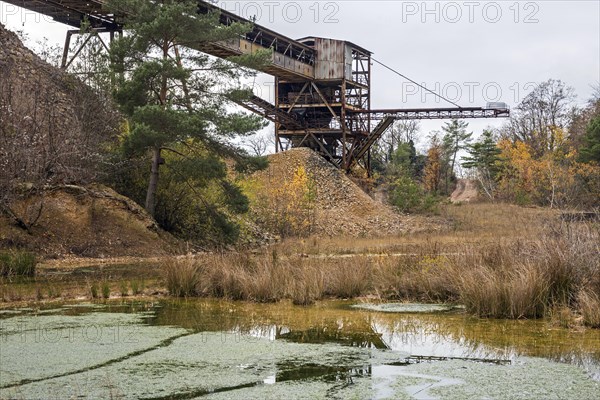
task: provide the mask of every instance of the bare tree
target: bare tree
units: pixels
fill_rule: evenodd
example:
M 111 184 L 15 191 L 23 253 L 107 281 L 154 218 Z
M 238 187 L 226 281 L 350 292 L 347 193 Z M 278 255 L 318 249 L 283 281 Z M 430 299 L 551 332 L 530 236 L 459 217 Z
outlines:
M 416 137 L 420 129 L 419 121 L 413 120 L 398 120 L 393 123 L 392 129 L 389 129 L 380 139 L 375 149 L 375 153 L 378 153 L 382 163 L 386 164 L 390 162 L 394 153 L 398 148 L 399 144 L 403 143 L 407 143 L 411 141 L 415 142 Z
M 268 150 L 272 147 L 274 147 L 273 135 L 263 133 L 259 133 L 246 137 L 243 142 L 243 146 L 249 149 L 250 153 L 255 156 L 263 156 L 268 153 Z
M 519 140 L 529 145 L 533 150 L 536 156 L 540 156 L 554 149 L 557 144 L 557 139 L 556 135 L 558 130 L 564 130 L 570 123 L 573 113 L 573 103 L 575 96 L 573 88 L 567 86 L 562 81 L 551 79 L 542 83 L 526 96 L 516 109 L 511 118 L 509 124 L 502 129 L 502 135 L 513 140 Z

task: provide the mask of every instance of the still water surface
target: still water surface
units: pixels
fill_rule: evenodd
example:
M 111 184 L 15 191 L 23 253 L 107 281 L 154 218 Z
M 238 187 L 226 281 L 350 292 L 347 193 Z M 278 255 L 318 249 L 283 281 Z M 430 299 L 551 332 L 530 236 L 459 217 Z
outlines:
M 284 303 L 262 304 L 195 299 L 178 301 L 86 303 L 55 305 L 40 309 L 15 309 L 0 312 L 0 398 L 146 398 L 150 399 L 245 398 L 404 398 L 409 399 L 458 398 L 600 398 L 600 330 L 569 330 L 552 326 L 546 321 L 483 320 L 468 316 L 460 310 L 442 311 L 438 308 L 413 306 L 394 311 L 390 306 L 384 310 L 354 308 L 351 303 L 328 301 L 307 308 Z

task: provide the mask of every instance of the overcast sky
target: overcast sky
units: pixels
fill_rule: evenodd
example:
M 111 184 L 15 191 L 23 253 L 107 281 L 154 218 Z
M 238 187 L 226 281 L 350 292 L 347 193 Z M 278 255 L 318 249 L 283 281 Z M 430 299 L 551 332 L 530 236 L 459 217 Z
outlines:
M 482 106 L 489 101 L 503 101 L 514 107 L 532 89 L 532 85 L 552 78 L 562 80 L 575 89 L 578 104 L 584 104 L 592 93 L 592 86 L 600 82 L 600 0 L 580 1 L 404 1 L 228 1 L 214 0 L 218 5 L 246 17 L 256 16 L 258 23 L 289 37 L 320 36 L 351 41 L 373 52 L 373 57 L 463 106 Z M 448 104 L 422 92 L 417 87 L 379 66 L 374 64 L 372 80 L 372 108 L 444 107 Z M 62 43 L 68 27 L 0 1 L 0 21 L 12 30 L 24 30 L 33 41 L 47 37 L 51 42 Z M 469 120 L 471 130 L 478 134 L 487 126 L 499 126 L 503 120 Z M 268 76 L 257 76 L 263 97 L 272 100 Z M 444 121 L 427 121 L 422 123 L 422 135 L 442 127 Z

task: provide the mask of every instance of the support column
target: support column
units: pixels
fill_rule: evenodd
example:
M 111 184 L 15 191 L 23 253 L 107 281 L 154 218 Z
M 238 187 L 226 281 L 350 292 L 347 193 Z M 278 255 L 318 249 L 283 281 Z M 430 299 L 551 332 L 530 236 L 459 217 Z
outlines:
M 343 169 L 347 168 L 347 153 L 346 149 L 347 139 L 347 135 L 346 112 L 346 80 L 343 78 L 341 86 L 341 105 L 342 103 L 341 112 L 341 116 L 340 120 L 342 124 L 341 129 L 342 127 L 342 162 L 341 164 Z
M 107 52 L 109 49 L 109 45 L 108 47 L 100 35 L 106 33 L 110 35 L 109 44 L 113 43 L 115 31 L 121 35 L 122 35 L 122 31 L 117 29 L 110 30 L 106 28 L 90 28 L 84 32 L 80 30 L 67 30 L 61 63 L 61 69 L 67 69 L 77 58 L 81 52 L 90 41 L 92 37 L 97 37 L 104 48 Z M 71 45 L 71 37 L 74 35 L 88 35 L 84 41 L 76 50 L 73 56 L 69 59 L 69 52 Z
M 69 30 L 66 35 L 64 48 L 63 49 L 63 53 L 61 63 L 61 69 L 66 69 L 67 67 L 67 62 L 68 54 L 70 46 L 71 37 L 74 31 L 75 30 Z
M 276 121 L 275 124 L 275 152 L 278 153 L 281 149 L 282 151 L 281 146 L 279 134 L 279 125 Z M 275 77 L 274 93 L 275 99 L 275 106 L 278 110 L 280 105 L 279 98 L 279 78 Z

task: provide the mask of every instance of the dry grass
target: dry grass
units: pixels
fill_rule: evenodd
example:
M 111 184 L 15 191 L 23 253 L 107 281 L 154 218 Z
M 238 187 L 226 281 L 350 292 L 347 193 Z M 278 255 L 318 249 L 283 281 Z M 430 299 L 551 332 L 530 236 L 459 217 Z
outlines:
M 274 302 L 283 299 L 290 299 L 296 304 L 309 304 L 326 296 L 332 297 L 349 298 L 366 294 L 371 288 L 371 263 L 367 260 L 322 259 L 302 257 L 291 257 L 280 258 L 273 252 L 266 251 L 258 255 L 252 255 L 248 253 L 230 253 L 207 256 L 200 259 L 188 258 L 175 261 L 167 265 L 165 276 L 169 291 L 172 295 L 181 296 L 195 295 L 200 296 L 223 297 L 235 300 L 247 300 L 261 302 Z
M 6 251 L 0 251 L 0 276 L 8 277 L 13 276 L 28 276 L 30 277 L 35 275 L 35 270 L 37 262 L 35 255 L 27 251 L 14 249 Z
M 596 328 L 600 328 L 600 294 L 584 289 L 579 292 L 577 302 L 578 300 L 578 309 L 581 314 L 583 319 L 583 323 L 588 326 Z
M 180 261 L 171 261 L 166 264 L 165 269 L 165 278 L 167 288 L 170 294 L 176 297 L 186 297 L 193 296 L 198 294 L 199 274 L 199 268 L 195 263 L 188 259 Z
M 549 316 L 552 324 L 564 328 L 576 328 L 579 324 L 581 319 L 577 317 L 577 316 L 573 309 L 566 306 L 555 306 L 550 309 Z
M 528 241 L 538 236 L 552 224 L 559 220 L 559 213 L 554 210 L 539 208 L 525 208 L 509 204 L 493 204 L 480 203 L 459 206 L 447 205 L 441 207 L 440 223 L 435 226 L 444 228 L 433 230 L 426 229 L 431 223 L 423 223 L 425 217 L 415 216 L 407 223 L 408 233 L 394 236 L 374 236 L 358 238 L 350 238 L 341 236 L 327 237 L 313 237 L 304 239 L 290 238 L 274 246 L 281 255 L 305 254 L 310 255 L 337 254 L 382 254 L 436 252 L 455 252 L 460 250 L 467 244 L 496 243 L 502 240 L 513 240 L 521 238 Z
M 498 269 L 494 269 L 484 264 L 471 269 L 459 272 L 457 279 L 456 288 L 462 303 L 466 306 L 467 310 L 479 316 L 486 317 L 515 318 L 534 318 L 541 317 L 545 314 L 548 303 L 548 283 L 543 273 L 536 264 L 524 264 Z
M 303 241 L 287 241 L 254 254 L 242 253 L 214 255 L 178 261 L 167 268 L 167 280 L 171 294 L 222 297 L 268 303 L 290 298 L 295 304 L 309 304 L 324 297 L 350 298 L 374 294 L 383 300 L 391 299 L 444 302 L 460 302 L 473 314 L 484 317 L 513 318 L 536 318 L 557 314 L 560 309 L 579 310 L 588 325 L 595 326 L 600 318 L 597 305 L 600 301 L 600 237 L 598 225 L 579 223 L 561 223 L 553 212 L 537 209 L 521 209 L 514 206 L 490 205 L 451 207 L 455 218 L 462 219 L 455 233 L 442 232 L 425 237 L 373 239 L 357 239 L 352 247 L 339 239 L 311 239 Z M 498 228 L 499 235 L 479 234 L 486 223 L 493 229 Z M 470 240 L 462 240 L 470 233 Z
M 584 224 L 572 225 L 560 224 L 550 226 L 534 240 L 524 241 L 519 240 L 493 245 L 488 249 L 484 247 L 471 248 L 463 254 L 455 256 L 455 270 L 457 278 L 457 289 L 461 300 L 471 312 L 481 316 L 520 318 L 535 318 L 545 316 L 551 308 L 557 306 L 575 307 L 577 291 L 589 282 L 595 280 L 600 270 L 599 244 L 600 238 L 598 227 Z

